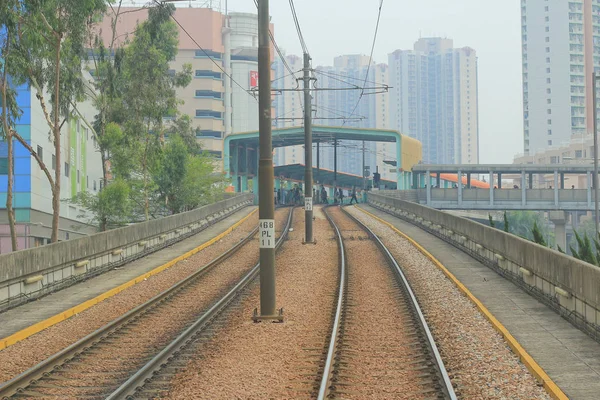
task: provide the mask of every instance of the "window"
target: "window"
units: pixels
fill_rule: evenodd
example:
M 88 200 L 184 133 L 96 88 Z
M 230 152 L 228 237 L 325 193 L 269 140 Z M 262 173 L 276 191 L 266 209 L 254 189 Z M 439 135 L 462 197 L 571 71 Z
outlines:
M 551 104 L 551 99 L 547 99 L 547 104 Z
M 550 158 L 550 162 L 551 164 L 555 164 L 559 163 L 559 157 L 557 156 L 551 156 Z M 548 141 L 548 144 L 551 145 L 552 143 L 552 141 Z
M 546 47 L 546 52 L 549 53 L 550 52 L 550 48 L 548 47 Z
M 551 94 L 551 89 L 549 88 L 547 88 L 546 92 L 547 94 Z
M 548 67 L 547 69 L 546 67 L 546 73 L 550 73 L 551 71 L 552 70 Z
M 549 37 L 545 37 L 545 41 L 548 42 L 550 41 L 550 38 Z
M 56 158 L 55 154 L 52 154 L 52 169 L 55 170 L 56 168 Z
M 208 70 L 196 70 L 195 73 L 195 77 L 200 78 L 207 78 L 222 79 L 222 73 Z
M 547 15 L 545 18 L 546 23 L 547 22 L 549 22 L 549 18 Z
M 552 114 L 551 109 L 547 109 L 547 114 L 551 114 L 551 112 Z
M 43 151 L 42 147 L 38 145 L 37 147 L 37 151 L 36 152 L 41 161 L 43 161 Z
M 552 135 L 552 130 L 550 129 L 548 129 L 547 133 L 549 134 L 547 135 Z
M 209 90 L 196 90 L 195 93 L 195 97 L 208 98 L 222 99 L 223 97 L 223 93 Z
M 551 61 L 550 57 L 547 57 L 546 59 L 546 63 L 550 63 Z
M 546 83 L 549 84 L 551 83 L 551 78 L 546 78 Z
M 551 146 L 552 144 L 552 140 L 548 140 L 548 145 Z
M 93 180 L 93 190 L 96 191 L 97 189 L 96 182 L 97 181 Z
M 69 177 L 70 173 L 70 167 L 69 163 L 65 162 L 65 176 L 68 177 Z
M 582 152 L 583 154 L 583 151 L 581 150 L 575 150 L 575 157 L 578 158 L 582 158 L 583 156 Z
M 549 11 L 549 7 L 547 6 L 545 6 L 545 11 L 548 12 Z
M 8 157 L 0 157 L 0 175 L 4 175 L 8 174 Z
M 547 122 L 548 125 L 551 125 L 552 124 L 552 120 L 550 119 L 548 119 Z
M 547 27 L 545 27 L 545 31 L 548 32 L 550 31 L 550 29 L 547 25 Z
M 209 50 L 196 50 L 195 53 L 195 57 L 198 58 L 206 58 L 221 59 L 222 57 L 221 53 L 216 52 Z
M 223 114 L 224 113 L 215 111 L 209 110 L 196 110 L 196 117 L 199 118 L 212 118 L 221 119 L 223 118 Z

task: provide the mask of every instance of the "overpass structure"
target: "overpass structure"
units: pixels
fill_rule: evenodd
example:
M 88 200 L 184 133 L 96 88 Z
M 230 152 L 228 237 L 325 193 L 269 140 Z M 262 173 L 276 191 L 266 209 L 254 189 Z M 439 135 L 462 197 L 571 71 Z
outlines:
M 472 210 L 532 210 L 555 211 L 590 211 L 594 210 L 592 179 L 593 165 L 566 165 L 556 164 L 542 165 L 522 164 L 500 165 L 495 164 L 485 165 L 428 165 L 420 164 L 413 167 L 413 187 L 417 192 L 418 203 L 437 209 Z M 490 174 L 489 189 L 474 188 L 471 184 L 471 175 Z M 585 189 L 568 188 L 565 184 L 566 175 L 585 176 Z M 455 188 L 443 187 L 441 176 L 445 173 L 457 174 L 464 178 L 459 180 Z M 552 184 L 547 188 L 534 188 L 535 178 L 553 176 Z M 502 175 L 519 178 L 520 184 L 507 188 L 502 187 Z M 463 183 L 466 174 L 466 185 Z

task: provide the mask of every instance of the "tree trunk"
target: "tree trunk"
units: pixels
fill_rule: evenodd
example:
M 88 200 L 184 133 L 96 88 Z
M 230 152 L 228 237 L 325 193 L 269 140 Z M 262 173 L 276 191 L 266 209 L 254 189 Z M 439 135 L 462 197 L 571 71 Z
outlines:
M 7 178 L 8 182 L 7 189 L 7 195 L 6 206 L 8 217 L 11 241 L 11 245 L 12 251 L 18 251 L 18 246 L 16 228 L 16 221 L 14 211 L 12 204 L 13 200 L 13 181 L 14 177 L 13 148 L 13 131 L 11 126 L 9 126 L 7 101 L 8 81 L 7 62 L 6 57 L 9 51 L 10 32 L 7 32 L 6 45 L 3 52 L 5 56 L 5 62 L 2 70 L 1 95 L 2 103 L 4 106 L 2 108 L 2 122 L 7 144 L 7 159 L 8 157 Z
M 143 164 L 143 168 L 144 190 L 144 194 L 145 202 L 144 206 L 145 216 L 145 220 L 148 221 L 149 219 L 149 203 L 147 187 L 147 158 L 149 139 L 147 135 L 146 137 L 146 141 L 144 153 Z
M 13 184 L 14 174 L 13 151 L 13 137 L 11 132 L 7 130 L 6 138 L 7 142 L 8 164 L 8 169 L 7 173 L 8 175 L 7 196 L 6 207 L 7 211 L 10 230 L 12 250 L 17 252 L 18 248 L 16 226 L 16 221 L 15 214 L 12 203 L 13 203 Z
M 59 34 L 56 41 L 55 78 L 55 84 L 54 113 L 54 124 L 53 129 L 55 152 L 56 166 L 55 170 L 54 185 L 52 192 L 52 204 L 53 210 L 52 227 L 51 242 L 58 242 L 58 236 L 60 209 L 61 166 L 61 140 L 59 119 L 60 117 L 60 96 L 60 61 L 61 37 Z
M 8 163 L 7 178 L 8 182 L 7 189 L 7 195 L 6 206 L 8 217 L 10 231 L 12 251 L 18 251 L 18 246 L 16 228 L 16 221 L 13 206 L 13 190 L 14 168 L 13 157 L 13 140 L 12 127 L 9 126 L 8 121 L 8 113 L 7 108 L 5 105 L 2 109 L 2 121 L 7 143 L 7 151 Z M 7 105 L 7 75 L 6 70 L 4 70 L 2 82 L 2 104 Z

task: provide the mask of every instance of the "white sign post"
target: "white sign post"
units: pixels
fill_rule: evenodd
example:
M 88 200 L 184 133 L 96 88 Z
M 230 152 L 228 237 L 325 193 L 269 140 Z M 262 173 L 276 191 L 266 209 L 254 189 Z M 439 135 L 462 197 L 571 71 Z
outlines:
M 312 211 L 313 209 L 313 198 L 311 197 L 305 197 L 305 210 L 308 211 Z
M 275 226 L 274 219 L 259 219 L 259 248 L 275 248 Z

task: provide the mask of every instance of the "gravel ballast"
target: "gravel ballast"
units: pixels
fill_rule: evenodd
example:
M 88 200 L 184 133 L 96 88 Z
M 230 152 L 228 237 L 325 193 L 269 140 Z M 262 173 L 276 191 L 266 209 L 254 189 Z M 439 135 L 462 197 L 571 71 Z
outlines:
M 375 232 L 383 241 L 402 268 L 419 302 L 459 397 L 466 399 L 549 399 L 548 395 L 510 349 L 506 343 L 474 305 L 431 261 L 409 242 L 384 224 L 353 208 L 349 208 L 350 212 Z
M 315 206 L 314 236 L 318 244 L 302 244 L 304 233 L 304 210 L 298 208 L 294 217 L 294 229 L 276 257 L 277 307 L 283 307 L 285 322 L 280 324 L 267 322 L 253 323 L 250 318 L 254 309 L 259 306 L 259 284 L 254 284 L 237 309 L 231 313 L 224 326 L 216 332 L 212 339 L 198 345 L 196 357 L 173 379 L 170 392 L 160 398 L 179 399 L 267 399 L 314 398 L 316 377 L 320 371 L 319 361 L 325 347 L 330 326 L 338 275 L 337 245 L 333 231 L 319 208 Z
M 375 243 L 362 228 L 336 207 L 331 209 L 331 216 L 340 229 L 346 249 L 348 282 L 346 295 L 348 303 L 342 335 L 339 339 L 335 388 L 332 392 L 336 398 L 355 399 L 403 399 L 412 400 L 433 398 L 436 394 L 437 377 L 427 361 L 428 349 L 422 344 L 418 335 L 418 326 L 409 311 L 410 305 L 401 295 L 401 291 L 395 285 L 396 279 L 387 261 Z
M 5 381 L 40 362 L 135 307 L 163 291 L 191 274 L 247 236 L 257 225 L 258 216 L 255 214 L 223 239 L 185 260 L 164 271 L 141 282 L 73 317 L 65 321 L 55 325 L 21 342 L 0 351 L 0 382 Z M 215 273 L 206 274 L 202 279 L 214 276 L 214 281 L 206 285 L 206 296 L 210 296 L 212 291 L 219 290 L 219 285 L 225 280 L 218 278 L 220 267 L 226 266 L 236 259 L 234 256 L 215 269 Z M 284 225 L 288 211 L 279 209 L 276 213 L 277 226 L 280 231 Z M 160 326 L 154 326 L 156 331 L 160 330 Z M 255 256 L 249 252 L 247 256 Z

